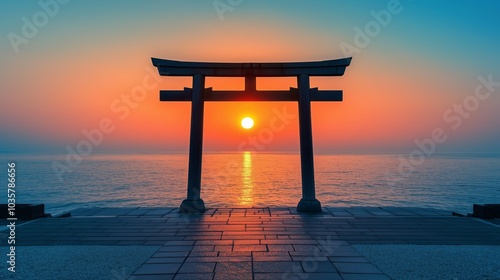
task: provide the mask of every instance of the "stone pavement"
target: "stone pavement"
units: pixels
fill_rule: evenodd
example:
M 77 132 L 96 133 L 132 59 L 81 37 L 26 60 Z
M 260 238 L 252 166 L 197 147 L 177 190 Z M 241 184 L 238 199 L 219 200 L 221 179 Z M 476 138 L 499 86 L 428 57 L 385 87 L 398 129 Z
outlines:
M 382 207 L 356 207 L 334 208 L 324 207 L 321 214 L 299 214 L 292 208 L 213 208 L 202 214 L 179 214 L 177 208 L 94 208 L 73 210 L 71 218 L 43 218 L 17 227 L 16 246 L 101 245 L 122 245 L 159 246 L 158 250 L 128 278 L 134 280 L 157 279 L 340 279 L 348 280 L 361 279 L 391 279 L 350 246 L 357 244 L 408 244 L 431 245 L 500 245 L 500 228 L 473 218 L 457 217 L 446 211 L 420 208 Z M 0 232 L 0 239 L 5 240 L 7 232 Z

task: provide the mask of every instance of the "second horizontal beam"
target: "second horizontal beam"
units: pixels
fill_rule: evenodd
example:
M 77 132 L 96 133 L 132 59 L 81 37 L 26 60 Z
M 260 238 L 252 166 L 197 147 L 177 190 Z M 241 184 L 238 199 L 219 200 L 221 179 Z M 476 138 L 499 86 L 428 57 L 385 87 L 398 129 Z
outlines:
M 206 88 L 203 95 L 205 101 L 219 102 L 228 101 L 244 101 L 248 102 L 257 101 L 298 101 L 298 90 L 295 88 L 285 91 L 214 91 L 210 88 Z M 316 87 L 309 90 L 311 101 L 343 101 L 343 94 L 342 90 L 318 90 Z M 160 90 L 160 101 L 191 101 L 192 89 L 186 88 L 183 90 Z

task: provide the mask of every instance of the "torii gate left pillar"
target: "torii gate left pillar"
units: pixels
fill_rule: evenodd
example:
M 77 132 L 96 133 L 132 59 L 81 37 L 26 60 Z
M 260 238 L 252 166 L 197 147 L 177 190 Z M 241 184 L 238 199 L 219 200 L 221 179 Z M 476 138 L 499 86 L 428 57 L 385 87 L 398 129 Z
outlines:
M 202 164 L 203 134 L 204 112 L 204 102 L 203 95 L 205 80 L 205 76 L 196 73 L 193 77 L 192 99 L 191 106 L 191 117 L 190 136 L 189 159 L 188 175 L 187 198 L 181 203 L 180 212 L 186 213 L 199 212 L 201 213 L 205 211 L 205 206 L 204 202 L 201 198 L 201 186 Z
M 189 213 L 201 213 L 205 211 L 205 205 L 200 195 L 201 191 L 202 157 L 204 106 L 204 101 L 298 101 L 300 142 L 302 189 L 302 197 L 297 207 L 298 212 L 321 212 L 321 203 L 316 199 L 315 190 L 313 150 L 311 115 L 311 101 L 342 101 L 342 91 L 338 90 L 321 91 L 316 88 L 311 89 L 309 83 L 309 76 L 340 76 L 344 74 L 346 67 L 350 64 L 351 58 L 347 58 L 327 61 L 290 63 L 205 63 L 173 61 L 153 58 L 153 65 L 158 67 L 160 75 L 181 76 L 193 76 L 193 87 L 184 89 L 183 91 L 167 90 L 160 91 L 160 101 L 191 101 L 191 119 L 187 197 L 180 206 L 180 212 Z M 256 91 L 256 76 L 267 77 L 276 77 L 293 76 L 297 77 L 298 89 L 292 88 L 288 91 Z M 205 76 L 245 77 L 245 91 L 214 91 L 210 88 L 205 88 Z

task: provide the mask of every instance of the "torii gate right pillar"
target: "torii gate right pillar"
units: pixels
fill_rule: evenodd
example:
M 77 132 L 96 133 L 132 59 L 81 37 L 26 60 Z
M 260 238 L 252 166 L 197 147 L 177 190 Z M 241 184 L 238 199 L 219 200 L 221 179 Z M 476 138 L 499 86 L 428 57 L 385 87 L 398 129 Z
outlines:
M 321 212 L 321 203 L 316 199 L 315 188 L 314 170 L 313 147 L 312 133 L 310 88 L 309 77 L 308 75 L 303 74 L 298 76 L 297 80 L 298 86 L 298 101 L 300 144 L 301 170 L 302 186 L 302 197 L 298 204 L 297 209 L 298 212 Z

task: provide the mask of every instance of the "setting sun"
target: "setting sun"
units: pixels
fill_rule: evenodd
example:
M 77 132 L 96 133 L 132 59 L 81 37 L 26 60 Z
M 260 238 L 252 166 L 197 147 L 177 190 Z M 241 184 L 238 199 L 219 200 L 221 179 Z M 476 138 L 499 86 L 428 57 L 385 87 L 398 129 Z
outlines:
M 252 118 L 248 117 L 246 117 L 242 119 L 241 124 L 243 128 L 248 129 L 252 128 L 254 126 L 254 122 Z

